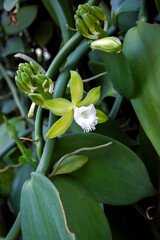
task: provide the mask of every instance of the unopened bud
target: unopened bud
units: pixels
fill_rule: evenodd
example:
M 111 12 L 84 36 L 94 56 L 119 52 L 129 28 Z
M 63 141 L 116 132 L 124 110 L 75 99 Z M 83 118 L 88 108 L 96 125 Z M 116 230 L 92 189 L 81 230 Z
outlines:
M 82 18 L 85 24 L 91 33 L 94 33 L 95 29 L 95 27 L 93 19 L 91 15 L 87 13 L 86 13 L 82 15 Z
M 31 61 L 30 64 L 31 67 L 36 74 L 40 73 L 39 72 L 39 68 L 38 65 L 34 62 Z
M 22 63 L 21 62 L 18 66 L 19 70 L 23 71 L 24 64 Z
M 43 106 L 45 99 L 40 95 L 42 94 L 33 93 L 31 93 L 28 95 L 33 102 L 38 105 Z
M 26 72 L 22 72 L 21 74 L 21 78 L 24 84 L 30 88 L 32 86 L 31 82 L 31 78 L 30 77 Z
M 89 33 L 87 28 L 81 19 L 77 19 L 76 22 L 76 28 L 84 37 L 88 37 Z
M 47 79 L 43 82 L 42 87 L 44 88 L 44 92 L 47 92 L 49 90 L 50 84 L 48 80 Z
M 24 72 L 25 72 L 31 77 L 33 77 L 33 72 L 29 64 L 29 66 L 27 65 L 26 67 L 26 64 L 23 68 Z
M 16 84 L 20 90 L 21 90 L 27 94 L 31 93 L 30 92 L 30 89 L 23 83 L 22 79 L 18 76 L 16 76 L 15 79 Z
M 92 42 L 91 44 L 91 48 L 97 50 L 99 50 L 111 53 L 119 53 L 121 51 L 121 47 L 122 45 L 119 39 L 115 37 L 105 37 L 107 38 L 103 38 Z
M 21 70 L 17 70 L 17 72 L 16 72 L 19 77 L 21 77 L 22 70 L 21 72 Z
M 106 21 L 107 19 L 104 13 L 100 7 L 94 6 L 90 6 L 90 10 L 95 17 L 97 18 L 101 21 Z

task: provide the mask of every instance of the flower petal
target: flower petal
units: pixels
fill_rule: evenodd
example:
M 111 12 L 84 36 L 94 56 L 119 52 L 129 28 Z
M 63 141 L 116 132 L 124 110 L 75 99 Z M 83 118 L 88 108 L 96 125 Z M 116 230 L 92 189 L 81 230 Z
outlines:
M 80 102 L 83 96 L 83 83 L 80 75 L 75 71 L 70 71 L 71 75 L 71 79 L 70 86 L 71 95 L 72 103 L 76 105 Z
M 97 109 L 96 110 L 96 115 L 98 118 L 98 123 L 102 123 L 107 121 L 108 119 L 107 115 L 105 114 L 101 111 Z
M 85 106 L 89 106 L 91 104 L 95 105 L 99 100 L 100 98 L 100 86 L 98 87 L 96 87 L 90 90 L 84 100 L 83 100 L 76 106 L 80 107 Z
M 44 106 L 48 109 L 54 114 L 58 116 L 62 116 L 72 110 L 73 106 L 73 104 L 69 101 L 67 99 L 61 98 L 58 98 L 54 99 L 48 100 L 44 102 Z
M 50 129 L 46 135 L 45 138 L 54 138 L 64 133 L 70 125 L 72 123 L 73 117 L 73 110 L 71 110 L 71 111 L 67 113 L 58 120 L 55 123 Z

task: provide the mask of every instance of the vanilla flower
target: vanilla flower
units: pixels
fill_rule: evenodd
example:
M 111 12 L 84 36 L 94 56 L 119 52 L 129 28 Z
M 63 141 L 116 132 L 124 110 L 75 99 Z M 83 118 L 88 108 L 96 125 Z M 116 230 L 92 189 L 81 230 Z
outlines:
M 46 138 L 53 138 L 58 136 L 64 133 L 68 128 L 71 124 L 73 120 L 74 119 L 76 123 L 80 125 L 84 130 L 84 132 L 88 132 L 94 130 L 95 130 L 95 126 L 99 123 L 105 122 L 108 118 L 103 112 L 97 109 L 95 109 L 94 105 L 99 101 L 100 97 L 100 87 L 96 87 L 90 90 L 85 98 L 82 101 L 83 93 L 83 82 L 80 76 L 77 72 L 73 71 L 70 71 L 71 73 L 70 89 L 71 95 L 71 102 L 68 100 L 64 98 L 59 98 L 43 101 L 43 107 L 47 108 L 48 109 L 54 114 L 58 116 L 61 116 L 61 118 L 57 120 L 47 133 Z
M 84 130 L 84 132 L 88 132 L 94 130 L 95 130 L 95 126 L 97 125 L 98 121 L 98 117 L 96 117 L 96 110 L 93 104 L 92 104 L 87 107 L 79 107 L 81 108 L 76 107 L 74 110 L 74 119 L 77 124 L 81 126 Z

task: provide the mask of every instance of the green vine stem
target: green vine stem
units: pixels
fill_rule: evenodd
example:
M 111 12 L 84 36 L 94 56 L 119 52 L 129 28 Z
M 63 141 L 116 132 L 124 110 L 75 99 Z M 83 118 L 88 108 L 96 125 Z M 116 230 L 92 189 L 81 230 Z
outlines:
M 9 77 L 8 76 L 4 68 L 0 62 L 0 70 L 8 85 L 13 95 L 13 97 L 20 112 L 21 116 L 25 117 L 26 115 L 24 106 L 22 106 L 21 102 L 18 96 L 17 90 L 16 88 Z
M 39 106 L 37 111 L 35 123 L 35 138 L 38 142 L 37 143 L 37 154 L 39 161 L 42 155 L 43 147 L 44 140 L 43 142 L 43 127 L 42 129 L 43 125 L 42 126 L 43 122 L 43 109 Z

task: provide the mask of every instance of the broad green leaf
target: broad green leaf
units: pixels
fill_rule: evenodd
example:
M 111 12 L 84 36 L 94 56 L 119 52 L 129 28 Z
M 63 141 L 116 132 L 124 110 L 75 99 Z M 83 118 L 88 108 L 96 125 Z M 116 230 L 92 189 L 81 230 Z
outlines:
M 24 30 L 25 29 L 30 26 L 35 19 L 37 15 L 38 9 L 39 8 L 35 5 L 29 5 L 31 6 L 27 6 L 20 8 L 20 9 L 17 14 L 17 19 L 19 23 L 19 26 L 12 24 L 8 26 L 9 21 L 9 17 L 6 18 L 2 25 L 5 31 L 8 35 L 15 34 L 19 32 Z
M 53 240 L 53 235 L 55 240 L 61 239 L 66 240 L 75 240 L 74 234 L 69 231 L 66 220 L 65 214 L 61 200 L 58 191 L 49 179 L 43 175 L 35 172 L 31 174 L 31 180 L 27 181 L 23 186 L 22 190 L 20 206 L 21 218 L 22 235 L 24 240 L 36 240 L 34 239 L 42 240 L 46 239 L 49 240 Z
M 11 210 L 14 214 L 18 214 L 18 213 L 20 209 L 20 202 L 21 190 L 24 183 L 24 182 L 30 178 L 30 174 L 34 169 L 29 165 L 25 165 L 21 167 L 17 173 L 12 185 L 12 190 L 8 200 L 8 203 Z
M 69 157 L 68 157 L 64 159 L 57 169 L 56 173 L 54 174 L 56 175 L 68 173 L 70 173 L 77 170 L 83 166 L 88 160 L 89 159 L 85 156 L 81 155 L 74 155 Z M 52 168 L 56 168 L 58 163 L 57 161 Z
M 2 105 L 2 109 L 1 109 L 3 113 L 4 114 L 8 114 L 14 111 L 17 107 L 16 103 L 14 102 L 16 101 L 10 100 L 7 100 L 3 101 Z
M 68 224 L 70 230 L 75 233 L 76 240 L 89 240 L 93 239 L 100 240 L 111 240 L 111 233 L 108 222 L 99 204 L 95 200 L 85 187 L 78 181 L 74 178 L 69 176 L 60 176 L 53 179 L 53 182 L 56 186 L 60 193 L 60 198 L 61 196 L 63 206 L 65 211 Z
M 60 119 L 55 122 L 55 123 L 50 129 L 46 135 L 45 138 L 53 138 L 58 136 L 64 133 L 70 125 L 72 123 L 73 119 L 73 110 L 71 110 L 71 111 L 62 116 Z
M 160 36 L 160 25 L 153 25 L 142 22 L 138 22 L 138 26 L 130 30 L 125 37 L 123 49 L 126 56 L 129 62 L 132 73 L 135 86 L 135 95 L 131 102 L 142 126 L 148 137 L 152 143 L 159 155 L 160 153 L 159 143 L 160 139 L 159 131 L 160 121 L 160 103 L 159 99 L 160 91 L 160 68 L 158 67 L 160 63 L 160 43 L 158 40 Z
M 4 1 L 3 5 L 5 10 L 7 11 L 11 11 L 19 0 L 4 0 Z
M 108 137 L 97 134 L 91 133 L 86 134 L 76 134 L 68 136 L 64 136 L 59 139 L 56 148 L 56 152 L 55 159 L 59 158 L 64 155 L 77 149 L 84 147 L 89 147 L 98 146 L 109 142 L 113 142 L 111 146 L 97 150 L 87 151 L 81 152 L 88 157 L 88 161 L 86 165 L 72 174 L 72 175 L 84 184 L 92 193 L 96 200 L 101 201 L 99 202 L 115 205 L 121 205 L 130 204 L 138 201 L 146 197 L 152 196 L 156 194 L 156 192 L 149 178 L 149 176 L 144 164 L 137 155 L 128 148 L 120 143 Z
M 101 111 L 97 109 L 96 110 L 96 115 L 98 118 L 98 123 L 103 123 L 107 121 L 108 119 L 108 117 Z
M 35 33 L 35 37 L 34 35 L 35 40 L 41 47 L 45 47 L 46 45 L 51 39 L 53 35 L 53 26 L 51 22 L 46 20 L 47 21 L 42 21 L 37 27 Z
M 112 12 L 113 20 L 115 24 L 117 24 L 118 16 L 123 13 L 125 12 L 132 11 L 138 11 L 140 7 L 141 3 L 141 0 L 128 0 L 130 1 L 126 0 L 111 0 Z
M 4 57 L 9 55 L 12 54 L 19 52 L 23 53 L 24 52 L 24 48 L 23 43 L 21 38 L 17 37 L 12 37 L 14 38 L 10 38 L 7 42 L 7 44 L 2 50 L 1 56 Z
M 83 83 L 80 75 L 75 71 L 70 71 L 71 75 L 70 85 L 70 89 L 71 95 L 72 103 L 76 105 L 77 104 L 80 102 L 83 96 Z
M 119 16 L 118 19 L 118 25 L 119 31 L 124 32 L 124 33 L 128 31 L 131 28 L 135 26 L 136 26 L 136 22 L 138 19 L 138 12 L 125 12 Z
M 104 64 L 100 62 L 89 62 L 89 67 L 93 74 L 95 75 L 106 72 L 106 74 L 97 78 L 96 80 L 95 78 L 96 83 L 101 86 L 101 94 L 100 101 L 102 101 L 105 97 L 109 96 L 114 97 L 116 96 L 116 93 L 113 88 L 113 85 L 109 77 Z
M 85 98 L 77 105 L 79 107 L 86 106 L 86 107 L 90 105 L 90 104 L 94 104 L 94 105 L 99 101 L 101 92 L 100 91 L 100 86 L 98 87 L 92 88 L 87 94 Z
M 12 170 L 13 169 L 8 169 L 7 171 L 1 172 L 0 173 L 0 193 L 4 195 L 9 194 L 11 192 L 12 188 L 12 182 L 14 178 L 14 174 Z M 6 167 L 6 163 L 5 165 L 1 160 L 0 165 L 0 169 L 4 169 Z
M 8 133 L 6 129 L 6 124 L 4 123 L 0 125 L 0 135 L 2 140 L 3 138 L 3 141 L 0 141 L 0 150 L 1 150 L 7 145 L 11 142 L 12 142 L 12 139 L 10 138 Z M 24 131 L 25 127 L 25 123 L 22 119 L 15 117 L 16 118 L 12 118 L 8 120 L 11 123 L 16 126 L 17 131 L 20 133 Z
M 101 52 L 101 55 L 104 63 L 109 76 L 113 84 L 113 86 L 118 93 L 125 96 L 127 98 L 132 98 L 134 94 L 134 85 L 129 64 L 125 56 L 122 51 L 119 53 L 106 53 Z
M 54 114 L 58 116 L 62 116 L 72 110 L 73 106 L 73 104 L 71 102 L 64 98 L 58 98 L 54 99 L 48 100 L 44 102 L 44 106 L 48 109 Z

